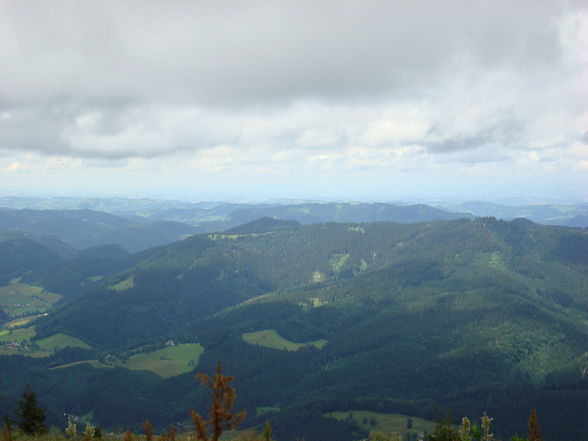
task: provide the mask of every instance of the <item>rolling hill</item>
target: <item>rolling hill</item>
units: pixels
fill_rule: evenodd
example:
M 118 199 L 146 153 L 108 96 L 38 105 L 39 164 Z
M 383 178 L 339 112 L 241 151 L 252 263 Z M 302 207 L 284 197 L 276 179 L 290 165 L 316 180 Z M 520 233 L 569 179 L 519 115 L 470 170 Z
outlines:
M 451 408 L 455 414 L 477 417 L 485 410 L 495 418 L 497 434 L 524 433 L 529 408 L 538 408 L 547 439 L 580 440 L 587 431 L 588 379 L 582 374 L 588 367 L 588 235 L 582 231 L 523 222 L 483 218 L 407 224 L 383 222 L 357 224 L 337 223 L 302 225 L 266 219 L 227 232 L 203 234 L 130 256 L 113 251 L 100 253 L 102 267 L 108 267 L 90 288 L 81 284 L 97 267 L 83 259 L 67 261 L 85 275 L 69 282 L 70 297 L 35 323 L 35 339 L 76 338 L 88 346 L 59 350 L 44 359 L 0 357 L 2 389 L 13 396 L 29 381 L 41 396 L 51 394 L 51 407 L 82 415 L 92 411 L 97 421 L 104 425 L 131 424 L 150 417 L 158 426 L 186 420 L 188 408 L 204 409 L 205 393 L 193 385 L 193 372 L 163 378 L 149 371 L 124 369 L 124 361 L 106 368 L 110 360 L 141 359 L 150 367 L 149 354 L 157 354 L 170 341 L 202 345 L 196 369 L 211 372 L 217 359 L 223 360 L 226 372 L 237 376 L 238 408 L 260 409 L 252 424 L 271 417 L 280 439 L 312 438 L 312 427 L 329 427 L 327 439 L 347 439 L 361 433 L 361 423 L 328 418 L 329 413 L 356 411 L 434 419 L 434 405 Z M 63 274 L 58 267 L 40 277 L 32 273 L 26 283 L 52 284 L 51 275 Z
M 71 210 L 36 210 L 26 209 L 18 210 L 2 208 L 0 212 L 0 231 L 20 230 L 35 238 L 50 236 L 55 236 L 72 247 L 80 249 L 109 244 L 117 244 L 131 252 L 136 252 L 152 247 L 170 243 L 183 237 L 201 231 L 192 226 L 176 222 L 165 221 L 155 222 L 132 222 L 122 217 L 89 209 Z

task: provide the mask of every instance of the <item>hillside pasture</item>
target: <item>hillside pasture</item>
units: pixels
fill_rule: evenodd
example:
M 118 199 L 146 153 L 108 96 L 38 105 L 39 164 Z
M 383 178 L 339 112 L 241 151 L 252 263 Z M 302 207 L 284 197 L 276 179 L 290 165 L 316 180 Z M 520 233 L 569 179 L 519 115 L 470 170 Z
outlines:
M 48 357 L 52 355 L 52 353 L 48 351 L 28 351 L 16 348 L 12 348 L 0 347 L 0 356 L 9 355 L 19 355 L 27 357 L 37 358 L 41 358 Z
M 29 327 L 17 329 L 5 329 L 0 332 L 0 356 L 5 355 L 20 355 L 37 358 L 50 356 L 51 352 L 42 348 L 39 350 L 33 350 L 29 342 L 35 337 L 36 333 L 34 325 Z
M 133 355 L 118 365 L 131 370 L 145 370 L 150 371 L 164 378 L 168 378 L 192 371 L 197 365 L 200 357 L 204 350 L 204 347 L 198 343 L 192 343 L 173 346 L 169 346 L 158 350 Z
M 8 329 L 13 328 L 19 328 L 24 326 L 28 324 L 37 318 L 42 316 L 44 314 L 37 314 L 35 315 L 20 317 L 12 320 L 4 324 L 4 327 Z
M 60 369 L 76 366 L 80 365 L 87 364 L 94 368 L 111 368 L 114 366 L 111 366 L 103 364 L 96 360 L 79 360 L 81 361 L 77 361 L 57 366 L 50 368 L 51 370 Z
M 0 287 L 0 307 L 11 317 L 16 317 L 26 315 L 30 315 L 42 313 L 52 308 L 53 305 L 63 297 L 59 294 L 53 293 L 46 291 L 43 287 L 29 285 L 21 283 L 14 283 L 10 285 Z
M 349 253 L 337 253 L 339 254 L 334 254 L 329 257 L 329 265 L 330 265 L 333 272 L 338 273 L 339 273 L 347 261 L 349 259 L 350 255 Z
M 257 345 L 273 349 L 289 351 L 296 351 L 304 347 L 313 346 L 320 350 L 328 341 L 323 339 L 319 340 L 299 343 L 290 341 L 279 335 L 275 329 L 266 329 L 242 334 L 242 339 L 246 342 L 253 345 Z
M 22 355 L 30 357 L 45 357 L 50 355 L 53 351 L 67 347 L 76 347 L 89 349 L 91 346 L 79 339 L 65 334 L 60 333 L 41 339 L 34 341 L 36 334 L 35 327 L 31 326 L 26 328 L 14 329 L 7 329 L 0 333 L 0 355 Z M 37 345 L 38 346 L 31 345 L 31 342 Z M 19 346 L 11 346 L 17 344 Z
M 135 277 L 131 276 L 126 279 L 114 285 L 111 285 L 109 288 L 116 291 L 121 292 L 122 292 L 134 287 L 134 278 Z
M 259 406 L 255 408 L 255 414 L 258 418 L 261 415 L 275 413 L 275 412 L 279 412 L 280 408 L 275 406 Z
M 32 339 L 36 334 L 34 326 L 30 326 L 30 327 L 12 330 L 5 330 L 8 331 L 0 334 L 0 343 L 18 342 L 19 343 Z
M 60 333 L 41 339 L 37 340 L 36 342 L 42 349 L 50 351 L 60 349 L 67 347 L 75 347 L 87 349 L 92 347 L 80 339 L 61 333 Z

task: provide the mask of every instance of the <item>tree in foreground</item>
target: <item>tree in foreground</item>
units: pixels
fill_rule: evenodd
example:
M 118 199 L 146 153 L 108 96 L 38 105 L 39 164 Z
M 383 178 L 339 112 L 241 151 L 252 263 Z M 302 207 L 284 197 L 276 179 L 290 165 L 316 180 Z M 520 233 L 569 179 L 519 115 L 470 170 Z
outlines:
M 463 417 L 460 426 L 455 429 L 452 424 L 452 417 L 450 412 L 446 412 L 445 418 L 439 420 L 434 429 L 433 433 L 427 436 L 427 441 L 494 441 L 494 435 L 490 431 L 490 426 L 493 419 L 488 416 L 485 411 L 481 418 L 481 422 L 480 426 L 471 423 L 467 417 Z
M 5 441 L 12 441 L 12 437 L 9 424 L 7 423 L 9 422 L 5 422 L 4 426 L 3 424 L 2 435 L 2 440 Z
M 20 420 L 18 424 L 19 429 L 25 434 L 32 435 L 39 435 L 47 433 L 47 428 L 45 424 L 46 417 L 44 409 L 39 406 L 37 400 L 35 392 L 27 385 L 21 399 L 18 403 L 18 408 L 15 413 Z
M 145 440 L 148 441 L 152 441 L 153 439 L 153 431 L 152 424 L 149 420 L 145 420 L 142 424 L 143 429 L 145 434 Z
M 210 378 L 206 375 L 202 373 L 197 374 L 197 378 L 200 380 L 201 384 L 207 387 L 211 390 L 211 405 L 208 421 L 203 419 L 199 413 L 195 411 L 191 411 L 191 416 L 196 428 L 197 441 L 218 441 L 223 431 L 234 429 L 246 417 L 246 411 L 236 413 L 232 410 L 236 396 L 235 390 L 230 383 L 234 380 L 234 376 L 226 376 L 222 374 L 222 365 L 219 360 L 216 365 L 216 371 L 214 377 Z
M 528 441 L 543 441 L 543 435 L 540 429 L 539 429 L 537 417 L 537 413 L 536 409 L 531 409 L 528 424 L 529 433 L 528 436 Z

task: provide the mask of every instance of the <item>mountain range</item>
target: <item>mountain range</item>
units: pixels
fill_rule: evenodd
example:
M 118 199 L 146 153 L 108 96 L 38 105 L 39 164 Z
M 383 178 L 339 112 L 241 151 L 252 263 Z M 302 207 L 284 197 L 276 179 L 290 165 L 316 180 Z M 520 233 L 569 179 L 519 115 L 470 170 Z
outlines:
M 305 219 L 322 222 L 337 221 L 359 222 L 366 221 L 384 221 L 403 222 L 402 215 L 410 222 L 432 220 L 422 215 L 431 208 L 438 208 L 441 212 L 432 213 L 438 219 L 453 219 L 442 212 L 459 213 L 459 217 L 488 216 L 506 220 L 524 217 L 541 224 L 587 228 L 588 205 L 584 202 L 575 203 L 497 202 L 482 201 L 448 202 L 431 201 L 419 204 L 397 201 L 382 203 L 367 203 L 348 201 L 333 202 L 301 200 L 274 200 L 261 203 L 212 201 L 206 202 L 190 202 L 173 200 L 133 199 L 117 197 L 89 198 L 76 198 L 70 197 L 50 198 L 0 197 L 0 206 L 8 209 L 57 210 L 74 210 L 87 209 L 108 213 L 136 222 L 171 221 L 205 227 L 207 231 L 217 231 L 229 228 L 238 224 L 226 224 L 230 216 L 238 223 L 246 222 L 265 216 L 285 218 L 306 223 Z M 392 213 L 392 217 L 382 214 L 394 207 L 407 207 L 412 205 L 414 208 L 405 208 L 405 213 Z M 421 207 L 422 214 L 420 220 L 413 216 L 406 217 L 406 212 L 415 211 L 415 207 Z M 253 216 L 244 220 L 238 216 L 231 216 L 235 211 L 242 211 Z
M 581 440 L 587 431 L 588 393 L 588 236 L 584 230 L 539 225 L 525 220 L 503 221 L 488 217 L 406 223 L 378 222 L 351 223 L 355 208 L 314 207 L 311 203 L 295 220 L 286 220 L 293 208 L 281 207 L 283 215 L 258 219 L 223 231 L 197 234 L 169 244 L 132 254 L 118 246 L 102 246 L 79 251 L 56 239 L 39 241 L 29 236 L 7 233 L 1 243 L 5 286 L 0 288 L 0 306 L 9 320 L 0 336 L 0 343 L 20 342 L 20 348 L 6 347 L 0 359 L 0 413 L 7 412 L 26 383 L 33 386 L 57 422 L 64 412 L 84 416 L 106 427 L 123 427 L 151 418 L 158 427 L 187 422 L 189 408 L 205 411 L 206 393 L 194 383 L 194 371 L 212 372 L 216 361 L 222 359 L 226 372 L 236 376 L 237 406 L 250 409 L 249 425 L 272 419 L 278 440 L 316 439 L 318 427 L 326 428 L 320 439 L 358 439 L 369 427 L 361 421 L 335 419 L 339 412 L 368 412 L 434 420 L 435 406 L 452 409 L 455 415 L 475 417 L 486 411 L 494 418 L 497 434 L 525 433 L 528 410 L 537 407 L 547 439 Z M 359 210 L 367 219 L 390 216 L 391 208 L 372 204 Z M 231 213 L 234 222 L 267 213 L 268 208 L 239 208 Z M 428 208 L 412 207 L 409 216 L 432 215 Z M 340 222 L 310 223 L 322 217 L 339 216 Z M 15 301 L 30 295 L 29 307 Z

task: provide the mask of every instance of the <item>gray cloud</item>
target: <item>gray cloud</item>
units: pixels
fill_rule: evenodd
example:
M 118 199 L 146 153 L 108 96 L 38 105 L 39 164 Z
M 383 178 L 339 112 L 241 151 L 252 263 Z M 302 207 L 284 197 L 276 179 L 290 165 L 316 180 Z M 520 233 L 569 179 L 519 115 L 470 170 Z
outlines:
M 0 36 L 3 42 L 0 96 L 7 102 L 35 102 L 39 100 L 81 100 L 95 103 L 142 102 L 186 103 L 208 106 L 227 106 L 310 98 L 330 99 L 387 99 L 419 94 L 455 63 L 472 63 L 482 69 L 516 65 L 525 70 L 551 67 L 562 56 L 557 24 L 569 4 L 561 1 L 472 2 L 463 0 L 382 2 L 378 1 L 261 1 L 251 2 L 121 1 L 82 2 L 63 0 L 58 2 L 33 2 L 3 1 L 0 10 Z
M 288 150 L 294 147 L 323 154 L 363 146 L 380 149 L 417 144 L 433 155 L 494 145 L 516 150 L 527 143 L 556 143 L 554 134 L 578 134 L 576 119 L 588 113 L 586 93 L 578 90 L 586 72 L 587 57 L 578 57 L 586 11 L 582 2 L 547 0 L 494 1 L 430 0 L 383 2 L 378 0 L 206 1 L 105 0 L 98 2 L 0 0 L 0 150 L 113 160 L 170 156 L 228 145 L 238 149 Z M 488 156 L 472 154 L 467 161 L 486 161 Z
M 463 150 L 477 149 L 481 147 L 493 144 L 507 147 L 516 144 L 520 144 L 524 129 L 523 125 L 511 117 L 506 117 L 501 121 L 488 127 L 477 127 L 476 133 L 470 134 L 463 134 L 460 136 L 446 138 L 439 142 L 430 143 L 427 147 L 430 152 L 435 153 L 445 153 Z M 435 128 L 430 132 L 435 138 Z

